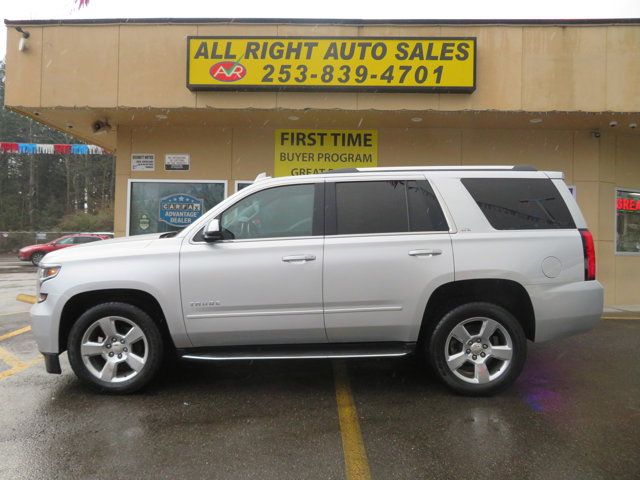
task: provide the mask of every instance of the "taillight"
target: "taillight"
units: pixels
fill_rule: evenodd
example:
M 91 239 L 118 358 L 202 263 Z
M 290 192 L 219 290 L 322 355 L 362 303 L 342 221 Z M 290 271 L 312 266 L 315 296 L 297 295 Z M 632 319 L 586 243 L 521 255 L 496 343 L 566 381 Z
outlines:
M 587 229 L 579 229 L 582 241 L 584 257 L 584 262 L 585 280 L 595 280 L 596 276 L 596 259 L 594 241 L 591 232 Z

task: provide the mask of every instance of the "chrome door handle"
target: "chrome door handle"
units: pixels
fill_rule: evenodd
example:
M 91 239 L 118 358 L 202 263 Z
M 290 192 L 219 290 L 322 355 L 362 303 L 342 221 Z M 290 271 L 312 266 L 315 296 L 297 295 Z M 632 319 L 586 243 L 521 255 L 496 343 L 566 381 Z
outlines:
M 440 255 L 442 254 L 442 250 L 438 249 L 419 249 L 415 250 L 412 250 L 407 253 L 411 256 L 426 256 L 430 257 Z
M 316 256 L 311 254 L 305 254 L 301 255 L 293 255 L 281 257 L 283 262 L 294 263 L 303 263 L 308 261 L 312 261 L 316 260 Z

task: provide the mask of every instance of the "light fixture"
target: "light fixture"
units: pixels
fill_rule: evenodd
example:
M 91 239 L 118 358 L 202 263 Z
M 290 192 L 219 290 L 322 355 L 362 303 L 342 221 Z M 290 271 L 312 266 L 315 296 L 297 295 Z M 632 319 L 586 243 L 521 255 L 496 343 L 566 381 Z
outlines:
M 616 127 L 618 124 L 619 123 L 615 120 L 613 120 L 609 122 L 609 126 L 612 128 Z
M 28 38 L 30 37 L 30 33 L 24 30 L 20 27 L 16 27 L 16 31 L 17 31 L 22 34 L 22 36 L 19 41 L 18 46 L 18 50 L 22 52 L 28 48 Z
M 637 128 L 637 123 L 633 122 L 628 125 L 629 128 L 633 129 Z
M 288 116 L 288 119 L 292 121 L 296 121 L 300 119 L 300 117 L 299 116 L 291 115 L 292 116 Z
M 412 122 L 417 123 L 424 121 L 422 117 L 419 117 L 415 116 L 417 117 L 412 117 L 411 120 Z
M 92 125 L 92 130 L 94 134 L 102 134 L 107 132 L 111 130 L 111 126 L 108 121 L 109 120 L 104 119 L 106 120 L 99 120 L 95 121 Z
M 529 120 L 529 123 L 534 124 L 539 124 L 543 122 L 543 119 L 541 118 L 533 118 Z
M 165 120 L 169 117 L 165 114 L 156 114 L 155 117 L 158 120 Z

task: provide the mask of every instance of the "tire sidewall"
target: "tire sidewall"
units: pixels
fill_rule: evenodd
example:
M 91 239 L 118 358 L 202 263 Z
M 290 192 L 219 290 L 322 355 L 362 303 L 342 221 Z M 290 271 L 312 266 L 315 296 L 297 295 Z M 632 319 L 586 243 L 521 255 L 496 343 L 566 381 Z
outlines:
M 130 304 L 117 302 L 110 302 L 91 307 L 81 315 L 71 328 L 68 338 L 67 346 L 69 361 L 74 372 L 82 381 L 101 392 L 106 393 L 130 393 L 141 389 L 151 382 L 157 374 L 163 361 L 164 349 L 162 336 L 157 325 L 151 317 L 141 309 Z M 144 333 L 147 339 L 148 356 L 142 371 L 129 380 L 119 383 L 113 383 L 105 382 L 95 377 L 84 364 L 80 350 L 82 339 L 87 329 L 96 321 L 107 316 L 117 316 L 125 318 L 136 324 Z
M 522 327 L 518 321 L 510 312 L 495 304 L 480 302 L 474 302 L 459 306 L 451 310 L 442 317 L 435 328 L 428 344 L 427 356 L 433 369 L 439 378 L 448 386 L 458 393 L 474 396 L 485 396 L 494 394 L 510 386 L 520 374 L 526 359 L 527 341 Z M 480 385 L 467 383 L 455 376 L 446 364 L 445 353 L 445 343 L 451 331 L 461 322 L 472 317 L 487 317 L 499 322 L 507 331 L 511 337 L 513 348 L 513 357 L 507 371 L 499 378 L 489 383 Z

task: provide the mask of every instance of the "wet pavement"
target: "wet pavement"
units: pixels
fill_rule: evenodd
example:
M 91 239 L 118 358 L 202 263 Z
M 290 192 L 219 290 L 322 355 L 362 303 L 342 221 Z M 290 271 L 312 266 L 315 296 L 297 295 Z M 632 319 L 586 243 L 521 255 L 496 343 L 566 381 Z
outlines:
M 0 323 L 2 320 L 2 314 L 9 312 L 25 312 L 29 310 L 30 305 L 16 301 L 16 296 L 21 293 L 34 295 L 36 286 L 36 274 L 37 268 L 29 262 L 23 262 L 17 259 L 16 255 L 4 254 L 0 254 Z
M 10 366 L 0 361 L 0 479 L 184 478 L 197 479 L 345 479 L 345 454 L 342 444 L 332 362 L 307 360 L 208 364 L 184 363 L 171 367 L 159 382 L 142 394 L 121 397 L 96 395 L 76 381 L 63 354 L 63 376 L 46 375 L 29 331 L 2 338 L 28 325 L 26 313 L 0 316 L 0 355 L 25 367 L 8 376 Z M 371 476 L 375 479 L 630 479 L 640 479 L 640 320 L 607 320 L 590 333 L 541 345 L 530 344 L 529 360 L 516 386 L 494 398 L 466 398 L 451 394 L 411 359 L 345 361 Z

